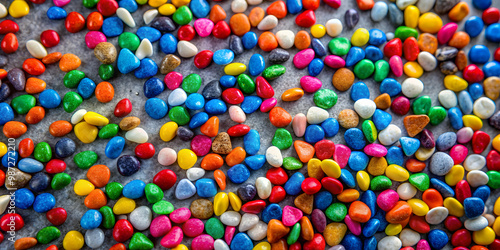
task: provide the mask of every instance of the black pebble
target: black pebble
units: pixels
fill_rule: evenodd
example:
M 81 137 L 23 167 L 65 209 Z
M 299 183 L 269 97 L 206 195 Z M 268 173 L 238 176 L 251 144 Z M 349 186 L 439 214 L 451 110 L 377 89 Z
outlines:
M 353 28 L 358 23 L 359 19 L 360 19 L 359 14 L 355 9 L 348 9 L 345 13 L 345 17 L 344 15 L 345 21 L 345 25 L 349 28 Z
M 130 176 L 136 173 L 140 168 L 140 163 L 138 159 L 134 156 L 128 155 L 124 155 L 119 158 L 117 162 L 117 168 L 119 173 L 124 176 Z
M 190 141 L 194 136 L 194 132 L 191 130 L 185 127 L 179 127 L 177 130 L 177 136 L 183 141 Z
M 243 53 L 244 51 L 243 43 L 242 42 L 241 38 L 235 35 L 231 35 L 229 41 L 229 49 L 233 51 L 236 54 L 234 55 L 239 55 Z
M 222 93 L 222 89 L 221 88 L 218 80 L 213 80 L 204 86 L 202 93 L 203 97 L 207 100 L 216 99 L 220 97 Z
M 175 30 L 176 29 L 176 25 L 175 24 L 170 17 L 161 16 L 154 19 L 151 23 L 151 27 L 156 29 L 162 32 L 171 32 Z
M 279 48 L 275 48 L 277 49 L 273 49 L 269 54 L 269 61 L 273 64 L 282 64 L 287 61 L 289 60 L 290 56 L 289 52 L 286 50 Z
M 237 193 L 241 200 L 245 202 L 253 200 L 256 194 L 256 189 L 254 185 L 250 184 L 244 184 L 238 188 Z

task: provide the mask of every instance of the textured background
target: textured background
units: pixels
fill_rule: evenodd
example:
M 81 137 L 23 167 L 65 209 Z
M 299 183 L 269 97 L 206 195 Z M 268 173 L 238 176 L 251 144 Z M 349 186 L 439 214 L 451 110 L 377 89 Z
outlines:
M 100 79 L 97 73 L 100 62 L 93 56 L 93 51 L 87 48 L 84 41 L 85 31 L 74 34 L 68 33 L 64 27 L 64 20 L 54 21 L 47 18 L 46 11 L 53 4 L 50 0 L 40 5 L 30 4 L 31 9 L 29 15 L 17 20 L 21 30 L 17 34 L 19 41 L 19 51 L 8 56 L 9 62 L 5 69 L 20 67 L 25 59 L 31 57 L 25 47 L 25 42 L 31 39 L 39 40 L 39 35 L 43 30 L 52 29 L 60 33 L 61 41 L 58 46 L 48 49 L 49 53 L 57 51 L 77 54 L 82 60 L 82 65 L 78 68 L 98 84 Z M 151 119 L 144 111 L 144 104 L 147 98 L 143 94 L 143 84 L 147 79 L 137 79 L 131 74 L 126 75 L 120 74 L 108 81 L 115 87 L 115 98 L 109 104 L 98 103 L 95 97 L 85 100 L 79 108 L 97 112 L 109 118 L 111 123 L 117 123 L 121 120 L 113 116 L 113 111 L 117 102 L 123 98 L 129 98 L 134 106 L 131 115 L 141 118 L 141 125 L 149 134 L 149 142 L 154 144 L 157 152 L 164 147 L 171 147 L 177 151 L 183 148 L 189 148 L 189 142 L 184 142 L 176 138 L 170 142 L 162 142 L 158 135 L 161 126 L 169 121 L 168 117 L 158 120 Z M 68 212 L 68 218 L 65 224 L 58 227 L 61 231 L 61 237 L 52 243 L 60 247 L 65 234 L 72 229 L 86 234 L 79 224 L 81 217 L 87 209 L 83 203 L 84 197 L 75 196 L 73 186 L 77 179 L 85 179 L 86 171 L 77 168 L 70 157 L 65 160 L 68 165 L 66 172 L 72 176 L 72 183 L 62 191 L 47 190 L 57 198 L 56 206 L 65 208 Z M 165 168 L 157 163 L 157 155 L 148 160 L 141 160 L 141 171 L 130 177 L 123 177 L 116 171 L 116 160 L 108 159 L 104 154 L 104 148 L 108 140 L 97 139 L 93 144 L 83 144 L 73 134 L 67 135 L 77 143 L 77 153 L 86 150 L 95 150 L 100 157 L 98 164 L 106 164 L 111 170 L 111 180 L 125 184 L 137 178 L 149 183 L 157 172 Z M 71 115 L 60 108 L 46 110 L 46 118 L 38 124 L 28 126 L 28 132 L 17 140 L 16 144 L 23 139 L 29 137 L 36 143 L 46 141 L 53 147 L 59 138 L 52 137 L 48 131 L 49 124 L 57 120 L 70 120 Z M 275 98 L 280 99 L 281 94 L 287 89 L 300 86 L 299 78 L 308 74 L 307 69 L 297 70 L 290 60 L 284 64 L 287 68 L 286 74 L 271 82 L 276 94 Z M 268 121 L 268 115 L 258 112 L 247 116 L 247 124 L 261 133 L 261 155 L 270 145 L 275 129 Z M 16 209 L 24 218 L 26 226 L 16 233 L 16 239 L 28 236 L 34 237 L 39 229 L 51 225 L 43 214 L 34 213 L 32 209 L 26 210 Z M 199 73 L 203 80 L 203 85 L 223 75 L 223 66 L 214 64 L 203 70 L 195 69 L 192 59 L 182 59 L 182 65 L 176 70 L 185 76 L 191 73 Z M 423 74 L 421 78 L 425 86 L 422 95 L 429 95 L 433 101 L 432 105 L 440 105 L 437 98 L 438 93 L 444 88 L 443 83 L 444 75 L 437 71 Z M 354 0 L 344 0 L 340 9 L 334 9 L 323 3 L 316 12 L 317 23 L 325 24 L 328 19 L 337 18 L 344 22 L 344 12 L 351 8 L 358 9 Z M 354 29 L 344 28 L 340 36 L 349 38 L 357 28 L 377 28 L 387 32 L 393 32 L 396 27 L 390 23 L 388 17 L 381 22 L 375 23 L 370 19 L 370 11 L 360 12 L 360 20 Z M 39 77 L 47 82 L 47 88 L 55 89 L 62 97 L 68 90 L 62 83 L 64 73 L 55 65 L 48 65 L 46 72 Z M 284 108 L 293 116 L 299 113 L 306 113 L 308 108 L 314 105 L 311 94 L 307 94 L 298 101 L 285 103 L 278 101 L 278 105 Z M 228 39 L 223 41 L 210 37 L 201 39 L 197 37 L 192 42 L 201 50 L 209 49 L 213 51 L 228 47 Z M 328 111 L 335 119 L 341 110 L 354 107 L 348 91 L 340 92 L 335 90 L 339 98 L 338 103 Z M 282 29 L 289 29 L 297 33 L 301 28 L 294 24 L 295 16 L 289 15 L 285 18 L 280 20 L 278 26 L 272 30 L 274 33 Z M 197 196 L 183 201 L 176 201 L 174 195 L 175 187 L 165 192 L 165 199 L 173 203 L 175 208 L 188 207 Z M 144 24 L 142 15 L 150 6 L 141 6 L 138 11 L 132 13 L 137 25 L 136 29 L 125 26 L 124 31 L 134 32 Z M 68 12 L 75 11 L 82 13 L 85 17 L 94 10 L 85 9 L 79 0 L 75 0 L 63 8 Z M 318 77 L 323 83 L 323 88 L 334 89 L 330 81 L 335 70 L 326 67 Z M 235 58 L 234 62 L 248 63 L 250 56 L 254 53 L 261 53 L 267 61 L 267 53 L 255 48 Z M 436 138 L 441 134 L 452 129 L 447 119 L 436 127 L 427 126 L 433 131 Z M 369 86 L 372 99 L 380 94 L 378 83 L 369 78 L 363 81 Z M 493 52 L 499 45 L 486 42 L 482 34 L 471 40 L 471 44 L 486 44 Z M 264 176 L 270 166 L 266 164 L 260 171 L 253 171 L 247 183 L 254 183 L 257 177 Z M 220 132 L 234 125 L 227 113 L 221 116 Z M 158 41 L 153 44 L 155 53 L 152 58 L 158 65 L 165 54 L 159 50 Z M 112 230 L 105 230 L 106 240 L 102 248 L 111 246 L 116 243 L 112 238 Z M 179 180 L 185 177 L 185 172 L 175 164 L 168 167 L 176 172 Z M 402 127 L 403 135 L 406 135 L 401 116 L 394 115 L 392 123 Z M 218 2 L 228 13 L 227 23 L 232 14 L 229 1 Z M 128 142 L 123 155 L 132 155 L 136 144 Z M 330 139 L 337 143 L 344 143 L 343 134 L 345 130 L 341 129 L 338 135 Z M 486 123 L 482 130 L 494 136 L 498 133 Z M 293 147 L 282 152 L 283 156 L 297 156 Z M 233 147 L 242 146 L 242 138 L 232 138 Z M 235 192 L 239 186 L 229 183 L 225 192 Z M 12 249 L 12 243 L 5 240 L 0 246 L 1 249 Z M 294 197 L 288 197 L 279 205 L 293 204 Z M 158 239 L 153 239 L 147 230 L 143 232 L 153 240 L 157 248 L 161 248 Z M 471 15 L 481 16 L 481 12 L 473 8 L 470 3 Z M 171 91 L 169 90 L 157 96 L 165 101 Z M 136 206 L 149 205 L 145 199 L 139 199 Z M 331 38 L 325 35 L 321 40 L 326 46 Z M 107 39 L 118 48 L 117 37 Z M 24 116 L 16 115 L 15 120 L 24 122 Z M 272 2 L 264 2 L 260 6 L 265 9 Z M 493 6 L 500 7 L 500 1 L 494 0 Z M 443 16 L 443 23 L 449 22 L 448 16 Z M 488 203 L 490 209 L 495 199 L 490 199 Z M 212 178 L 212 172 L 207 172 L 205 177 Z M 8 142 L 2 133 L 0 141 Z M 37 249 L 43 249 L 48 246 L 37 245 Z M 109 201 L 108 205 L 112 207 L 116 201 Z M 253 6 L 249 6 L 245 14 L 249 13 Z M 297 49 L 290 49 L 292 57 Z M 400 82 L 404 81 L 404 76 L 396 79 Z M 306 165 L 300 171 L 306 174 Z M 190 244 L 190 240 L 184 240 L 184 244 Z M 291 126 L 286 127 L 293 135 Z M 226 171 L 228 167 L 223 165 L 222 170 Z M 261 31 L 251 29 L 259 35 Z M 1 1 L 4 5 L 8 6 L 7 1 Z M 458 25 L 462 31 L 463 22 Z M 163 75 L 156 76 L 163 80 Z M 0 193 L 7 193 L 3 188 Z M 468 51 L 470 45 L 463 50 Z M 125 136 L 122 131 L 119 136 Z M 379 239 L 384 235 L 378 234 Z M 22 94 L 16 92 L 14 96 Z

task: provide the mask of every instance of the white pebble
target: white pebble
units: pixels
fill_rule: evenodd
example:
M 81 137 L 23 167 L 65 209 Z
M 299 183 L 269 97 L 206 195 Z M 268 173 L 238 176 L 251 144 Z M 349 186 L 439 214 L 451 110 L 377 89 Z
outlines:
M 225 225 L 228 226 L 233 226 L 235 227 L 239 225 L 241 218 L 241 216 L 239 212 L 231 211 L 225 211 L 220 217 L 221 222 Z
M 267 225 L 265 222 L 261 221 L 259 221 L 256 226 L 255 226 L 251 229 L 247 231 L 247 235 L 254 241 L 259 241 L 263 239 L 267 236 Z
M 255 214 L 248 213 L 244 213 L 242 217 L 240 222 L 238 230 L 241 232 L 244 232 L 249 230 L 253 228 L 258 224 L 259 220 L 259 216 Z
M 482 230 L 488 226 L 488 221 L 484 216 L 480 216 L 478 217 L 473 219 L 469 219 L 465 220 L 464 225 L 464 227 L 468 230 L 473 232 Z
M 0 18 L 5 18 L 8 14 L 7 8 L 1 3 L 0 4 Z
M 401 240 L 398 237 L 394 236 L 386 236 L 379 241 L 377 245 L 378 250 L 398 250 L 401 248 L 402 244 Z
M 294 46 L 295 34 L 293 31 L 289 30 L 279 30 L 275 35 L 277 40 L 280 47 L 284 49 L 288 49 Z
M 175 150 L 167 147 L 160 150 L 158 154 L 158 163 L 164 166 L 168 166 L 176 162 L 177 158 L 177 154 Z
M 147 132 L 144 129 L 137 127 L 133 129 L 126 132 L 125 134 L 125 138 L 130 141 L 137 143 L 144 143 L 148 141 L 148 136 Z
M 247 3 L 250 5 L 258 5 L 262 3 L 264 1 L 262 0 L 247 0 Z
M 158 14 L 158 10 L 156 9 L 151 9 L 143 13 L 143 19 L 145 24 L 148 24 L 154 20 L 154 19 Z
M 473 170 L 469 172 L 468 173 L 466 177 L 466 178 L 468 182 L 471 187 L 478 187 L 484 185 L 485 185 L 488 183 L 489 179 L 488 175 L 484 172 L 479 170 Z
M 151 44 L 150 40 L 146 38 L 142 40 L 137 50 L 136 51 L 135 56 L 140 60 L 144 59 L 144 58 L 153 56 L 154 53 L 152 44 Z
M 463 144 L 467 143 L 472 139 L 474 132 L 471 127 L 464 127 L 457 131 L 457 142 Z
M 205 170 L 201 168 L 197 167 L 192 167 L 186 171 L 186 177 L 191 181 L 195 181 L 201 178 L 205 175 Z
M 453 107 L 457 106 L 457 97 L 455 93 L 451 90 L 442 90 L 438 95 L 439 102 L 440 102 L 442 106 L 446 109 L 449 109 Z
M 329 116 L 329 115 L 328 111 L 318 107 L 310 107 L 307 112 L 307 122 L 310 124 L 317 124 L 321 123 L 326 120 Z
M 391 32 L 387 32 L 389 33 L 386 33 L 386 37 L 387 41 L 388 41 L 392 40 L 395 36 L 395 34 Z
M 85 233 L 85 242 L 88 247 L 94 249 L 101 247 L 104 242 L 105 238 L 104 232 L 99 228 L 94 228 L 96 229 L 87 230 Z
M 218 239 L 214 241 L 214 250 L 230 250 L 230 249 L 226 242 L 221 239 Z
M 238 106 L 234 105 L 232 106 L 230 106 L 229 111 L 230 119 L 235 122 L 240 123 L 242 123 L 246 121 L 246 115 L 242 109 Z
M 393 124 L 391 124 L 386 128 L 379 132 L 378 138 L 380 143 L 386 146 L 392 145 L 393 144 L 400 139 L 401 135 L 401 129 L 397 126 Z
M 354 109 L 358 114 L 358 115 L 364 119 L 367 119 L 371 117 L 374 113 L 376 109 L 376 105 L 372 100 L 368 99 L 359 99 L 361 100 L 357 100 L 354 104 Z
M 268 198 L 269 198 L 270 195 L 272 190 L 272 185 L 270 181 L 270 180 L 265 177 L 258 177 L 256 180 L 255 184 L 259 198 L 264 200 Z
M 331 19 L 326 22 L 325 27 L 328 35 L 332 37 L 336 37 L 337 36 L 341 33 L 343 29 L 343 25 L 341 21 L 339 19 L 335 18 L 336 19 Z
M 257 28 L 260 30 L 264 31 L 266 30 L 270 30 L 274 28 L 278 25 L 278 18 L 277 18 L 273 15 L 266 15 L 258 25 Z
M 378 1 L 380 2 L 376 2 L 371 11 L 371 19 L 376 22 L 382 21 L 386 16 L 388 12 L 388 5 L 384 2 L 382 1 Z
M 416 0 L 397 0 L 396 2 L 396 6 L 397 5 L 399 9 L 403 10 L 407 7 L 416 3 L 418 1 Z
M 420 234 L 417 232 L 413 230 L 406 228 L 402 230 L 399 236 L 400 239 L 402 243 L 402 246 L 407 247 L 412 246 L 417 244 L 420 239 Z
M 434 153 L 435 151 L 435 147 L 429 149 L 422 147 L 421 147 L 416 151 L 415 156 L 416 158 L 421 161 L 425 161 L 431 157 Z
M 152 217 L 152 213 L 151 209 L 147 206 L 140 206 L 135 209 L 130 213 L 129 220 L 130 222 L 136 230 L 141 231 L 148 229 L 151 223 Z
M 48 55 L 46 48 L 39 42 L 35 40 L 30 40 L 26 42 L 26 47 L 29 53 L 34 57 L 38 59 L 41 59 Z
M 71 118 L 71 122 L 73 125 L 77 124 L 82 121 L 84 116 L 87 112 L 85 109 L 81 109 L 79 110 L 74 113 L 73 114 Z
M 397 192 L 401 200 L 408 200 L 412 198 L 416 195 L 417 191 L 417 190 L 411 183 L 407 182 L 400 184 L 397 189 Z
M 283 158 L 280 149 L 275 146 L 270 146 L 266 151 L 266 160 L 268 163 L 269 164 L 274 167 L 281 167 L 283 163 Z
M 198 53 L 198 49 L 195 45 L 188 41 L 186 41 L 182 40 L 184 41 L 179 41 L 177 45 L 177 50 L 180 56 L 184 58 L 189 58 L 194 56 Z
M 496 104 L 490 99 L 486 97 L 481 97 L 474 102 L 473 109 L 473 114 L 482 119 L 487 119 L 491 117 L 494 113 L 496 109 Z
M 436 207 L 429 210 L 429 212 L 425 215 L 425 219 L 429 224 L 436 225 L 441 223 L 445 220 L 449 213 L 447 208 L 443 207 Z
M 6 195 L 8 194 L 0 196 L 0 214 L 3 214 L 8 206 L 8 205 L 10 201 L 10 195 Z
M 477 154 L 468 155 L 463 164 L 464 167 L 466 171 L 481 170 L 486 164 L 486 160 L 484 156 Z
M 116 10 L 116 13 L 120 20 L 121 20 L 128 26 L 132 28 L 134 28 L 136 25 L 134 20 L 131 14 L 127 9 L 121 7 Z
M 426 51 L 421 51 L 423 52 L 420 52 L 417 58 L 417 60 L 421 67 L 426 71 L 433 71 L 437 66 L 437 60 L 434 55 Z
M 416 6 L 420 11 L 420 13 L 424 13 L 430 11 L 433 7 L 435 3 L 436 0 L 419 0 Z
M 178 106 L 184 104 L 187 98 L 187 95 L 185 91 L 181 88 L 177 88 L 170 93 L 168 97 L 168 102 L 169 106 Z
M 231 9 L 233 13 L 241 13 L 246 11 L 248 6 L 247 2 L 244 0 L 233 0 L 231 3 Z
M 424 88 L 424 84 L 419 79 L 415 78 L 408 78 L 403 81 L 402 86 L 402 94 L 409 98 L 414 98 L 420 95 L 422 92 Z

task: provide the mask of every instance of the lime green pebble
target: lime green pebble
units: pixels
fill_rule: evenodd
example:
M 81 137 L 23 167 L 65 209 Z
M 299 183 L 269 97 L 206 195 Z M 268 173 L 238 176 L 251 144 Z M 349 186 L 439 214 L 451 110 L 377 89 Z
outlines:
M 249 75 L 245 74 L 240 74 L 237 78 L 237 82 L 239 87 L 243 93 L 248 94 L 255 92 L 256 86 L 255 82 L 252 79 Z
M 49 144 L 46 142 L 40 142 L 35 146 L 34 153 L 34 158 L 39 161 L 45 163 L 51 160 L 52 156 L 52 151 Z
M 371 76 L 373 73 L 375 69 L 373 62 L 367 59 L 363 59 L 354 66 L 354 70 L 353 71 L 356 76 L 360 79 L 365 79 Z
M 71 183 L 71 177 L 69 174 L 65 173 L 59 173 L 55 174 L 51 182 L 51 185 L 52 189 L 57 190 L 63 189 L 65 187 Z
M 77 93 L 72 91 L 66 93 L 63 99 L 63 107 L 66 112 L 71 113 L 78 108 L 78 107 L 83 101 L 82 97 Z
M 346 55 L 349 51 L 351 47 L 351 43 L 347 38 L 343 37 L 336 37 L 338 38 L 334 38 L 329 42 L 328 46 L 331 53 L 338 56 L 342 56 Z
M 87 169 L 94 165 L 97 161 L 98 159 L 98 155 L 93 151 L 84 151 L 79 153 L 74 156 L 73 161 L 77 166 L 78 168 L 83 169 Z
M 333 90 L 327 89 L 319 89 L 314 95 L 313 100 L 316 106 L 321 107 L 319 108 L 327 109 L 331 108 L 336 104 L 338 100 L 338 96 L 337 95 Z
M 171 120 L 175 122 L 179 125 L 182 126 L 190 122 L 190 117 L 188 112 L 185 107 L 180 106 L 176 106 L 169 110 L 168 115 L 170 119 Z
M 288 170 L 297 170 L 301 168 L 302 168 L 303 165 L 301 161 L 294 157 L 285 157 L 283 160 L 283 167 Z
M 291 135 L 289 131 L 283 128 L 278 128 L 276 131 L 274 136 L 272 140 L 272 145 L 277 147 L 282 150 L 283 150 L 287 149 L 291 147 L 293 143 L 293 140 Z
M 377 130 L 374 124 L 371 120 L 365 120 L 362 124 L 362 130 L 364 134 L 366 139 L 371 143 L 373 143 L 377 138 Z
M 290 245 L 294 244 L 298 239 L 300 235 L 301 228 L 300 223 L 296 223 L 292 228 L 287 238 L 287 244 Z
M 415 115 L 417 115 L 428 114 L 430 110 L 432 105 L 432 101 L 430 97 L 426 95 L 424 96 L 418 97 L 412 104 L 412 109 Z
M 193 15 L 190 9 L 186 6 L 180 6 L 175 12 L 172 17 L 173 21 L 179 25 L 184 25 L 190 23 L 193 18 Z
M 169 214 L 173 212 L 174 210 L 174 206 L 170 202 L 162 200 L 162 201 L 157 202 L 152 206 L 152 210 L 157 214 Z
M 284 74 L 286 71 L 286 67 L 282 65 L 278 64 L 276 64 L 266 68 L 263 72 L 262 75 L 266 80 L 273 80 Z
M 146 250 L 153 249 L 154 247 L 154 245 L 152 241 L 147 237 L 143 234 L 139 232 L 135 232 L 137 233 L 134 233 L 130 241 L 129 245 L 129 249 L 132 250 Z
M 346 205 L 345 205 L 342 203 L 332 203 L 325 211 L 325 215 L 331 220 L 335 222 L 339 222 L 343 221 L 346 216 L 348 211 Z
M 194 74 L 190 74 L 183 79 L 182 84 L 181 86 L 184 91 L 189 94 L 191 93 L 195 93 L 200 89 L 202 82 L 200 75 L 193 73 Z
M 45 244 L 49 243 L 54 240 L 60 237 L 61 233 L 59 229 L 57 227 L 51 226 L 49 226 L 44 228 L 39 231 L 38 232 L 36 236 L 37 241 L 41 244 Z
M 430 184 L 430 180 L 429 176 L 425 173 L 418 173 L 414 174 L 411 174 L 409 178 L 409 182 L 419 190 L 422 191 L 424 191 L 428 189 Z
M 12 109 L 17 113 L 23 115 L 28 113 L 31 108 L 35 107 L 36 103 L 36 99 L 34 96 L 26 94 L 27 95 L 21 95 L 16 97 L 12 99 L 11 104 Z
M 107 206 L 104 206 L 100 208 L 99 211 L 102 215 L 102 222 L 101 224 L 104 228 L 109 229 L 114 227 L 116 220 L 115 216 L 111 207 Z
M 63 79 L 63 83 L 65 87 L 70 88 L 76 88 L 80 82 L 81 80 L 85 78 L 85 73 L 79 70 L 72 70 L 68 72 L 67 72 L 64 77 Z
M 496 189 L 500 188 L 500 172 L 492 170 L 485 173 L 489 176 L 489 180 L 487 184 L 490 188 Z
M 116 124 L 110 124 L 106 125 L 100 129 L 98 134 L 99 138 L 104 139 L 108 139 L 113 137 L 116 136 L 119 130 L 119 126 Z
M 428 115 L 430 119 L 430 123 L 433 125 L 437 125 L 439 124 L 446 118 L 447 114 L 446 110 L 443 107 L 439 106 L 433 106 L 435 107 L 431 107 L 428 113 Z
M 390 69 L 389 63 L 387 61 L 383 60 L 377 60 L 374 65 L 375 68 L 374 73 L 374 77 L 373 77 L 376 82 L 382 82 L 388 76 Z
M 139 5 L 143 5 L 147 3 L 149 1 L 147 0 L 136 0 L 136 1 Z
M 109 199 L 113 200 L 117 200 L 121 195 L 124 187 L 121 183 L 115 182 L 109 182 L 105 187 L 105 192 L 109 198 Z
M 371 181 L 370 185 L 370 189 L 373 191 L 380 191 L 385 190 L 391 187 L 392 183 L 392 182 L 388 177 L 384 176 L 375 176 Z
M 138 48 L 140 44 L 140 40 L 138 36 L 136 34 L 129 32 L 123 32 L 118 38 L 118 44 L 122 49 L 125 48 L 130 49 L 128 50 L 134 51 Z
M 98 73 L 100 78 L 104 81 L 106 81 L 112 78 L 115 74 L 115 67 L 114 69 L 113 65 L 107 64 L 101 64 L 99 67 Z
M 405 26 L 400 26 L 395 30 L 394 34 L 394 37 L 402 40 L 403 43 L 407 38 L 412 37 L 418 38 L 418 32 L 416 29 Z
M 145 190 L 145 195 L 149 203 L 155 203 L 161 201 L 161 198 L 162 200 L 164 194 L 160 187 L 153 183 L 150 183 L 146 185 Z
M 223 237 L 224 235 L 224 230 L 225 232 L 224 226 L 218 218 L 213 217 L 209 219 L 208 219 L 205 224 L 205 231 L 211 236 L 215 239 L 219 239 Z
M 82 0 L 82 3 L 84 6 L 85 7 L 89 9 L 90 9 L 94 8 L 97 4 L 99 0 Z

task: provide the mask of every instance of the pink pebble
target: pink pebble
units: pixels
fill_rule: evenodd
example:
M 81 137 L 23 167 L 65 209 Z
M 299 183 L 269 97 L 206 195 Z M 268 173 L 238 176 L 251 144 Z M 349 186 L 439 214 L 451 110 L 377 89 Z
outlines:
M 428 242 L 424 239 L 423 239 L 421 240 L 417 243 L 417 244 L 415 249 L 418 250 L 430 250 L 431 248 Z
M 106 36 L 101 32 L 97 31 L 90 31 L 86 34 L 85 39 L 85 41 L 88 48 L 93 49 L 100 43 L 102 42 L 106 42 L 107 40 Z
M 349 215 L 346 215 L 345 219 L 344 217 L 344 221 L 347 226 L 349 230 L 350 231 L 355 235 L 360 235 L 362 231 L 360 223 L 352 220 Z
M 270 98 L 263 101 L 260 107 L 260 111 L 265 113 L 270 111 L 270 110 L 276 106 L 277 102 L 278 101 L 274 98 Z
M 182 226 L 182 230 L 187 237 L 195 237 L 202 234 L 204 230 L 204 226 L 203 222 L 199 219 L 195 218 L 192 218 L 185 222 Z
M 467 143 L 472 139 L 474 131 L 469 127 L 464 127 L 457 131 L 457 142 L 462 144 L 466 144 Z
M 227 244 L 230 245 L 232 240 L 233 239 L 236 228 L 233 226 L 227 226 L 225 230 L 224 238 Z
M 334 153 L 333 158 L 339 165 L 342 169 L 343 168 L 346 166 L 351 153 L 351 150 L 345 145 L 340 144 L 336 144 Z
M 395 55 L 390 58 L 389 63 L 391 69 L 393 73 L 396 77 L 398 77 L 402 76 L 403 72 L 403 63 L 401 57 Z
M 328 55 L 330 56 L 326 56 L 324 60 L 324 63 L 328 66 L 335 69 L 344 67 L 345 65 L 345 60 L 341 57 L 334 55 Z
M 184 207 L 182 207 L 173 211 L 169 216 L 170 216 L 170 220 L 175 223 L 180 224 L 185 222 L 191 217 L 191 213 L 189 209 Z
M 303 69 L 308 66 L 310 62 L 314 59 L 315 55 L 315 54 L 314 50 L 309 48 L 301 51 L 296 54 L 295 55 L 293 59 L 293 64 L 299 69 Z
M 468 148 L 462 145 L 458 144 L 454 146 L 453 146 L 450 151 L 449 154 L 452 158 L 454 162 L 455 165 L 462 163 L 464 161 L 468 154 Z
M 53 0 L 54 5 L 56 5 L 58 7 L 62 7 L 70 3 L 71 0 Z
M 302 113 L 298 113 L 300 114 L 295 115 L 292 122 L 292 126 L 294 133 L 297 137 L 301 137 L 304 136 L 307 125 L 307 120 L 306 116 Z
M 179 73 L 173 71 L 169 73 L 164 77 L 164 81 L 167 87 L 171 90 L 177 89 L 181 84 L 183 79 L 183 75 Z
M 194 28 L 199 36 L 204 37 L 206 37 L 210 35 L 213 29 L 214 25 L 214 24 L 210 19 L 204 18 L 199 18 L 201 19 L 197 19 L 194 23 Z
M 456 31 L 458 27 L 459 26 L 455 23 L 452 22 L 448 23 L 441 28 L 437 34 L 437 37 L 439 44 L 446 44 L 452 37 Z
M 210 250 L 214 249 L 214 240 L 210 235 L 206 234 L 203 234 L 196 237 L 192 240 L 191 247 L 192 250 Z
M 192 140 L 190 146 L 191 144 L 191 150 L 198 156 L 203 156 L 209 153 L 211 148 L 212 141 L 211 141 L 210 137 L 209 137 L 205 135 L 196 135 Z
M 387 212 L 393 208 L 399 200 L 399 196 L 397 192 L 393 190 L 388 189 L 380 193 L 378 197 L 377 198 L 377 203 L 378 205 L 382 210 Z
M 183 233 L 181 228 L 177 226 L 174 226 L 162 239 L 160 243 L 163 247 L 168 248 L 173 248 L 177 246 L 182 242 L 183 238 Z
M 387 155 L 387 148 L 384 146 L 380 144 L 373 143 L 368 145 L 364 148 L 364 151 L 367 155 L 375 157 L 383 157 Z
M 153 219 L 150 226 L 150 231 L 152 236 L 155 237 L 161 237 L 167 234 L 171 229 L 171 223 L 169 219 L 166 215 L 162 215 Z
M 309 93 L 313 93 L 320 89 L 322 87 L 322 83 L 318 78 L 310 76 L 303 76 L 302 78 L 301 76 L 300 82 L 301 86 L 304 91 Z
M 296 224 L 302 217 L 303 216 L 303 212 L 299 209 L 288 205 L 283 208 L 282 219 L 282 221 L 285 226 L 292 226 Z

